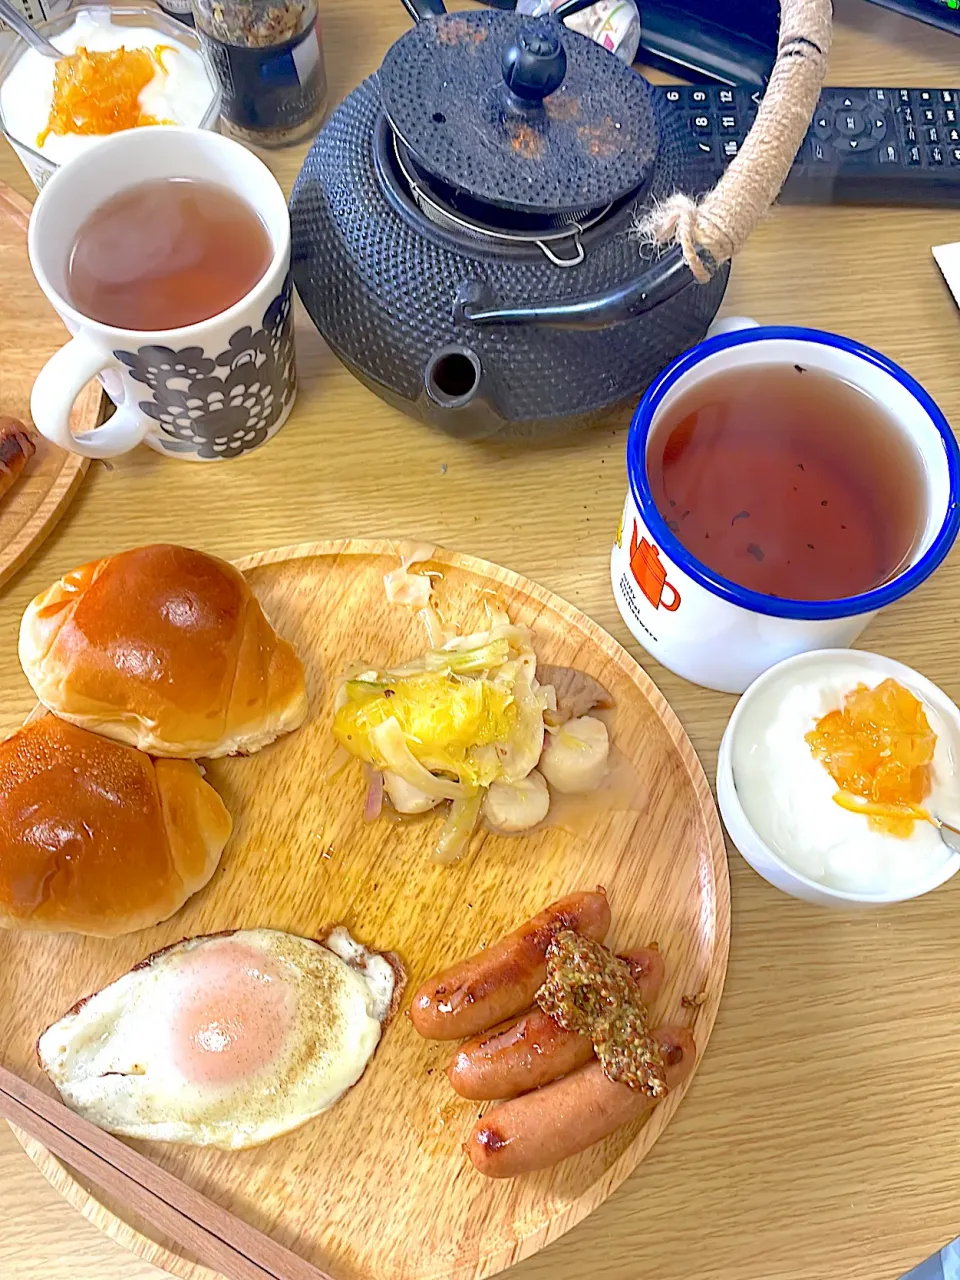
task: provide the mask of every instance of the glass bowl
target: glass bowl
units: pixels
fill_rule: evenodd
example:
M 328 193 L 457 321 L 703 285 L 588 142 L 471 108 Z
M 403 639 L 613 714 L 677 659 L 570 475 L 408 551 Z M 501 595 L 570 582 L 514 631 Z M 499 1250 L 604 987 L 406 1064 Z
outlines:
M 157 9 L 103 4 L 77 5 L 49 21 L 35 24 L 48 39 L 54 39 L 71 28 L 82 15 L 87 15 L 99 25 L 155 30 L 158 44 L 167 43 L 180 45 L 197 54 L 202 60 L 209 93 L 197 109 L 195 127 L 208 130 L 218 130 L 221 94 L 217 78 L 211 68 L 208 57 L 194 31 Z M 4 108 L 4 90 L 15 67 L 29 48 L 20 37 L 15 37 L 0 62 L 0 126 L 39 191 L 59 166 L 58 161 L 46 154 L 37 146 L 35 133 L 29 137 L 20 136 L 26 131 L 10 123 L 10 101 Z M 188 128 L 194 121 L 187 121 Z

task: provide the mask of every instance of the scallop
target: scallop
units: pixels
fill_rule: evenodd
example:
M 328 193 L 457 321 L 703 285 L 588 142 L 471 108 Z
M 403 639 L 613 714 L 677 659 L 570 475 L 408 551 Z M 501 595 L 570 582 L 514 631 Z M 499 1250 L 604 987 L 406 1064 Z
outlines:
M 385 771 L 383 777 L 385 790 L 392 806 L 397 813 L 408 815 L 414 815 L 426 812 L 437 806 L 439 799 L 428 794 L 407 781 L 399 775 L 390 771 Z
M 548 736 L 540 762 L 539 768 L 549 785 L 558 792 L 566 794 L 588 793 L 597 790 L 607 773 L 609 753 L 609 735 L 605 724 L 595 717 L 583 716 L 570 721 Z
M 489 787 L 484 800 L 483 811 L 484 816 L 491 827 L 504 834 L 514 834 L 530 829 L 545 819 L 549 810 L 550 802 L 549 790 L 543 776 L 535 770 L 524 778 L 511 783 L 496 781 Z

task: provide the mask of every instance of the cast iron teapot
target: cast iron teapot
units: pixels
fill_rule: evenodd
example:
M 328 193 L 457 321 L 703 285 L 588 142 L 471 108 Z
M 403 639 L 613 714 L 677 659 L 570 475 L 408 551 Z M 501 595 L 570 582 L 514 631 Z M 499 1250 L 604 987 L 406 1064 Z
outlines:
M 321 130 L 300 172 L 291 200 L 294 281 L 310 317 L 335 353 L 356 376 L 386 401 L 461 438 L 533 436 L 551 429 L 591 425 L 638 395 L 671 359 L 702 337 L 721 303 L 732 255 L 779 191 L 818 100 L 830 30 L 830 0 L 783 0 L 780 49 L 768 92 L 739 157 L 699 207 L 695 166 L 683 144 L 686 125 L 652 94 L 646 81 L 600 46 L 563 26 L 562 20 L 591 1 L 568 0 L 552 16 L 535 20 L 503 9 L 446 13 L 441 0 L 403 0 L 418 23 L 391 47 L 381 68 L 348 96 Z

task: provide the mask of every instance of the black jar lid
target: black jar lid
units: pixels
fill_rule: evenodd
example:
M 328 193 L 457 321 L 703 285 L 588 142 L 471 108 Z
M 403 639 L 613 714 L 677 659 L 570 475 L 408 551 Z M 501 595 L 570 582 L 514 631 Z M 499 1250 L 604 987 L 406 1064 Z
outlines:
M 548 18 L 536 19 L 501 11 L 468 11 L 422 20 L 391 47 L 380 71 L 381 100 L 390 125 L 426 172 L 490 205 L 534 213 L 562 213 L 604 206 L 639 188 L 650 174 L 657 152 L 656 119 L 646 82 L 601 46 Z

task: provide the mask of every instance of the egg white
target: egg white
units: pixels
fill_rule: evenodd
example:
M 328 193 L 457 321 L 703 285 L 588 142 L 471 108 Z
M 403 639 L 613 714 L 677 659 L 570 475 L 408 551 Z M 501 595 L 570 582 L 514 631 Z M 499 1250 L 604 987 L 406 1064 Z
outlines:
M 392 1007 L 396 976 L 387 958 L 365 950 L 340 928 L 324 944 L 272 930 L 252 930 L 187 940 L 156 954 L 81 1004 L 49 1028 L 37 1041 L 40 1062 L 68 1106 L 105 1130 L 128 1137 L 236 1149 L 257 1145 L 300 1126 L 333 1105 L 362 1075 L 380 1039 L 383 1024 Z M 242 1078 L 221 1082 L 188 1078 L 180 1068 L 172 1028 L 178 1007 L 199 994 L 195 974 L 184 964 L 197 965 L 196 950 L 222 948 L 237 942 L 262 954 L 281 989 L 274 997 L 282 999 L 286 1032 L 271 1059 Z

